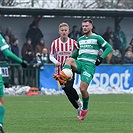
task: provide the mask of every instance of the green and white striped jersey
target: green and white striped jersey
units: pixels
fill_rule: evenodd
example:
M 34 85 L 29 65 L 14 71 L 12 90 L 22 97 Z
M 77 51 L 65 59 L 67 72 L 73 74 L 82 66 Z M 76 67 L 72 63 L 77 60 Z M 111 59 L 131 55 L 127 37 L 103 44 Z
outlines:
M 105 58 L 112 50 L 112 48 L 109 43 L 108 43 L 99 35 L 93 33 L 92 35 L 88 37 L 84 36 L 82 36 L 78 39 L 79 47 L 79 51 L 78 55 L 77 60 L 82 60 L 91 62 L 95 64 L 96 60 L 98 56 L 98 53 L 101 48 L 104 48 L 105 49 L 102 55 L 100 56 L 103 58 Z
M 13 61 L 17 61 L 16 62 L 21 64 L 22 63 L 22 59 L 18 57 L 13 53 L 9 50 L 9 46 L 6 42 L 2 35 L 0 33 L 0 51 L 3 51 L 1 52 L 5 55 L 4 56 Z
M 0 50 L 2 51 L 7 48 L 9 48 L 9 47 L 5 40 L 1 35 L 0 33 Z

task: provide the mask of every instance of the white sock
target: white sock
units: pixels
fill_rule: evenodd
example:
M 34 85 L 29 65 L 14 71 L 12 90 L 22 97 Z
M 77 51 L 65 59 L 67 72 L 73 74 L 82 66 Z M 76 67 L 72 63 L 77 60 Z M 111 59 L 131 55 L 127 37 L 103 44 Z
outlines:
M 79 97 L 78 101 L 76 101 L 79 107 L 81 108 L 82 106 L 82 102 L 80 98 Z
M 62 86 L 61 84 L 61 88 L 64 88 L 65 87 L 64 83 Z

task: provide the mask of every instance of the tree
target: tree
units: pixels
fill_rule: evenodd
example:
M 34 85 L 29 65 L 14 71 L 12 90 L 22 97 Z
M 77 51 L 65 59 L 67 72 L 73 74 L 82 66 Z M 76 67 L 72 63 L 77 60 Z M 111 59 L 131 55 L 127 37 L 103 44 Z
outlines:
M 60 8 L 79 9 L 77 8 L 84 9 L 89 9 L 93 8 L 91 9 L 98 8 L 105 8 L 109 9 L 107 8 L 124 9 L 132 9 L 133 7 L 133 0 L 1 0 L 0 4 L 3 6 L 9 6 L 26 7 L 32 7 L 30 6 L 36 7 L 53 8 Z
M 14 6 L 14 0 L 1 0 L 1 5 L 4 6 Z

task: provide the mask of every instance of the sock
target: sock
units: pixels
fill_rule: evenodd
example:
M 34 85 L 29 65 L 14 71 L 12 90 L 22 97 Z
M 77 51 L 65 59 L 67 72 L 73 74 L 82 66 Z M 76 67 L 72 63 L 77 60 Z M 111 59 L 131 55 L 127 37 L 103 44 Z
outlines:
M 80 99 L 80 97 L 77 101 L 76 99 L 77 105 L 78 103 L 79 108 L 82 108 L 82 103 Z
M 71 66 L 67 65 L 64 65 L 63 69 L 66 68 L 71 69 Z
M 0 106 L 0 124 L 3 125 L 4 121 L 4 117 L 5 111 L 4 106 Z
M 87 110 L 88 108 L 89 97 L 85 98 L 82 98 L 83 102 L 83 110 Z

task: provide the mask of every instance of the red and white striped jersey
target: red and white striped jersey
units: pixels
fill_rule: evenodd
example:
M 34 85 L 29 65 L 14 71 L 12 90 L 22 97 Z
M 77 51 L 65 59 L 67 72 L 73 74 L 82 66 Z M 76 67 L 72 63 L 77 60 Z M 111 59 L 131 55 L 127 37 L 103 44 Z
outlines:
M 70 38 L 68 38 L 67 42 L 63 43 L 65 42 L 62 42 L 60 38 L 57 38 L 57 39 L 53 41 L 51 45 L 50 54 L 54 55 L 54 56 L 56 59 L 57 60 L 62 64 L 63 67 L 64 64 L 66 59 L 71 56 L 75 49 L 77 49 L 77 42 L 74 40 Z

